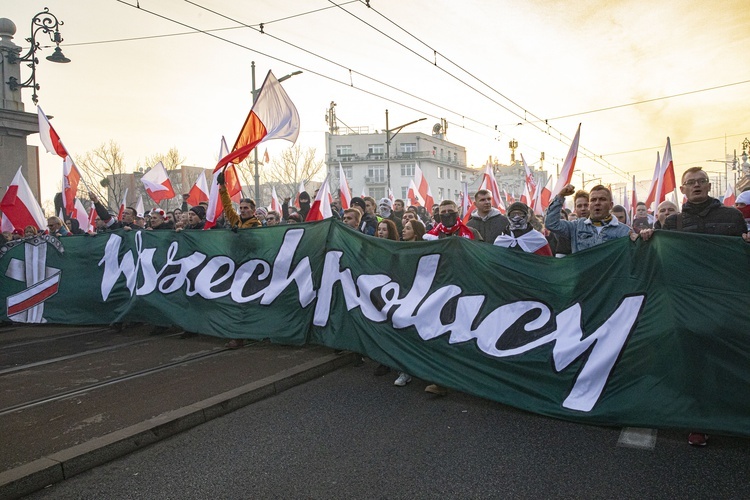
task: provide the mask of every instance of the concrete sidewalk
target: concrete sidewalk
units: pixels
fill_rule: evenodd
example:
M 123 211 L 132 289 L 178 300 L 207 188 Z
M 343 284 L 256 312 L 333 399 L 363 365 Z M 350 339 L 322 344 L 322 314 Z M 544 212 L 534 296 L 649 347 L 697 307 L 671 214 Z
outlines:
M 350 363 L 355 359 L 354 354 L 337 355 L 327 348 L 318 346 L 288 347 L 266 343 L 252 345 L 215 358 L 204 366 L 197 365 L 183 370 L 178 374 L 170 372 L 168 381 L 145 376 L 141 386 L 114 386 L 107 391 L 96 392 L 95 401 L 86 401 L 90 412 L 106 412 L 109 425 L 97 427 L 78 437 L 80 443 L 60 449 L 58 438 L 81 426 L 71 426 L 71 422 L 53 414 L 68 415 L 72 402 L 66 401 L 68 406 L 59 408 L 42 407 L 22 412 L 7 421 L 0 420 L 3 428 L 3 454 L 20 457 L 15 460 L 23 463 L 0 473 L 0 498 L 18 498 L 112 460 L 242 407 L 318 377 Z M 238 370 L 238 360 L 252 365 L 252 370 L 244 372 Z M 143 415 L 157 415 L 147 419 Z

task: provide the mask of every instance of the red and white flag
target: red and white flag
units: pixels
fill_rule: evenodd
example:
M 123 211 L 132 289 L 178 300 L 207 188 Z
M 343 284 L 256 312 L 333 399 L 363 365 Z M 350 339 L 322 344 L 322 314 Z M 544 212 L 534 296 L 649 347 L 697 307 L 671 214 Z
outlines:
M 118 214 L 117 219 L 121 221 L 124 211 L 125 208 L 127 208 L 127 202 L 128 188 L 125 188 L 123 195 L 123 197 L 118 210 Z
M 222 173 L 215 170 L 212 176 L 212 181 L 210 187 L 208 187 L 208 206 L 206 212 L 206 222 L 203 229 L 209 229 L 215 226 L 218 219 L 224 210 L 219 195 L 218 175 Z M 233 202 L 239 203 L 241 196 L 241 188 L 236 170 L 233 164 L 224 169 L 224 184 Z M 219 157 L 225 156 L 229 153 L 225 138 L 223 136 L 220 142 L 220 150 Z
M 522 153 L 521 155 L 522 163 L 524 167 L 525 173 L 525 186 L 524 193 L 521 200 L 522 202 L 527 204 L 534 212 L 536 208 L 535 205 L 537 197 L 537 185 L 532 173 L 527 164 Z M 524 201 L 524 197 L 526 197 L 526 201 Z
M 419 166 L 415 165 L 414 185 L 416 185 L 418 192 L 420 196 L 424 202 L 424 206 L 429 210 L 431 210 L 434 203 L 434 199 L 431 193 L 430 187 Z
M 339 160 L 339 194 L 341 205 L 341 209 L 345 210 L 346 209 L 350 208 L 352 198 L 350 189 L 341 163 Z
M 13 232 L 15 228 L 7 216 L 0 214 L 0 232 L 4 232 L 2 233 L 9 232 Z
M 65 207 L 66 213 L 70 213 L 74 208 L 74 201 L 77 195 L 78 188 L 81 178 L 80 172 L 78 170 L 71 157 L 67 156 L 64 160 L 63 165 L 63 179 L 62 183 L 63 191 L 63 203 Z
M 283 139 L 295 143 L 300 130 L 300 119 L 296 108 L 283 88 L 271 71 L 269 71 L 246 120 L 230 153 L 220 159 L 214 171 L 217 171 L 229 163 L 240 163 L 259 143 L 272 139 Z
M 484 189 L 490 192 L 492 197 L 492 206 L 501 211 L 504 215 L 505 209 L 502 199 L 500 195 L 499 187 L 497 183 L 492 166 L 489 162 L 485 166 L 485 170 L 483 176 L 483 180 L 480 189 Z
M 189 192 L 189 196 L 186 201 L 191 206 L 198 206 L 201 202 L 205 202 L 209 200 L 209 191 L 208 187 L 206 183 L 205 176 L 203 172 L 201 172 L 196 180 L 196 181 Z
M 548 177 L 547 182 L 541 189 L 536 188 L 536 196 L 534 202 L 534 206 L 533 210 L 535 214 L 543 216 L 550 203 L 551 197 L 551 192 L 547 185 L 551 182 L 551 177 Z
M 425 201 L 420 194 L 415 184 L 413 179 L 410 179 L 409 187 L 407 193 L 407 197 L 409 201 L 409 206 L 425 206 Z
M 735 205 L 736 199 L 735 193 L 732 185 L 727 183 L 727 188 L 724 196 L 723 203 L 726 206 L 732 207 Z
M 272 211 L 276 211 L 280 216 L 283 212 L 282 206 L 280 202 L 279 201 L 276 190 L 274 185 L 272 188 L 272 197 L 270 207 L 271 212 Z
M 555 186 L 551 193 L 552 197 L 556 196 L 562 189 L 562 188 L 571 183 L 572 178 L 577 158 L 577 155 L 579 144 L 581 123 L 580 122 L 577 131 L 572 142 L 559 177 Z
M 174 198 L 175 194 L 173 187 L 163 163 L 160 161 L 140 178 L 148 194 L 158 205 L 162 200 Z
M 81 175 L 56 131 L 55 131 L 41 107 L 38 107 L 38 119 L 40 139 L 47 152 L 60 156 L 63 160 L 62 197 L 66 215 L 72 213 L 75 207 L 74 201 L 76 197 L 79 183 L 81 179 Z
M 667 142 L 660 169 L 660 173 L 657 185 L 655 201 L 656 201 L 655 205 L 657 206 L 666 199 L 666 195 L 673 192 L 676 188 L 675 176 L 672 155 L 670 138 L 667 136 Z
M 303 180 L 301 180 L 299 184 L 297 193 L 295 197 L 294 204 L 294 206 L 299 207 L 300 207 L 300 203 L 299 199 L 302 192 L 306 191 L 305 185 Z
M 468 192 L 468 183 L 464 182 L 462 183 L 461 204 L 462 221 L 465 225 L 469 220 L 472 212 L 475 208 L 475 204 L 471 199 Z
M 30 188 L 22 173 L 22 169 L 20 167 L 16 174 L 6 192 L 0 202 L 0 209 L 14 227 L 22 229 L 29 225 L 33 226 L 39 230 L 45 230 L 47 225 L 45 216 L 38 202 L 34 197 Z
M 77 220 L 81 229 L 87 232 L 87 227 L 89 223 L 89 215 L 86 211 L 80 199 L 76 198 L 75 202 L 75 206 L 71 217 Z M 92 208 L 93 210 L 93 203 Z
M 50 123 L 47 117 L 40 106 L 37 107 L 40 139 L 46 150 L 49 153 L 55 154 L 64 159 L 69 155 L 60 138 Z
M 325 179 L 323 183 L 319 189 L 314 201 L 306 217 L 305 222 L 313 221 L 317 221 L 332 217 L 333 213 L 331 208 L 330 201 L 329 175 Z
M 234 164 L 227 167 L 224 171 L 225 176 L 224 177 L 225 185 L 232 201 L 239 204 L 242 196 L 242 190 L 238 175 Z M 220 149 L 219 158 L 222 158 L 229 154 L 229 150 L 225 138 L 222 136 L 220 144 Z M 260 204 L 260 201 L 256 199 L 256 203 Z M 206 191 L 210 194 L 210 189 Z
M 268 151 L 266 147 L 263 157 L 263 162 L 264 164 L 268 164 L 270 161 L 269 153 L 268 152 Z
M 145 211 L 144 206 L 143 199 L 141 194 L 139 194 L 137 203 L 136 204 L 136 215 L 140 217 L 144 217 L 144 213 Z
M 395 200 L 395 197 L 393 192 L 390 187 L 389 189 L 388 187 L 388 200 L 389 198 L 392 204 Z
M 97 226 L 96 225 L 96 221 L 97 213 L 95 207 L 92 205 L 89 213 L 88 220 L 82 228 L 86 226 L 86 232 L 91 234 L 96 233 Z
M 647 209 L 653 209 L 652 205 L 656 198 L 658 184 L 660 175 L 661 167 L 660 155 L 657 150 L 657 158 L 651 184 L 649 190 L 647 197 L 645 202 Z M 633 209 L 635 212 L 635 203 Z

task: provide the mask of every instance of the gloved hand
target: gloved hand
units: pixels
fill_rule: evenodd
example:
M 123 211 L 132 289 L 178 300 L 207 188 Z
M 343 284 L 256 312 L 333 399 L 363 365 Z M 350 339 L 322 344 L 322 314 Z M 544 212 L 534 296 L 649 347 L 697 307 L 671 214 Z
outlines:
M 222 186 L 225 185 L 225 178 L 223 170 L 222 172 L 218 174 L 217 179 L 217 183 Z

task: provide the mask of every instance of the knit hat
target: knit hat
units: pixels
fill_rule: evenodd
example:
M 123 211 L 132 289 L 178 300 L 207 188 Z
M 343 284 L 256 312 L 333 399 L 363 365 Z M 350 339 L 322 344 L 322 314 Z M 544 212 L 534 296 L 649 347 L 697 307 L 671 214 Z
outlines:
M 255 216 L 260 219 L 266 217 L 268 212 L 267 212 L 266 208 L 262 207 L 258 207 L 255 212 Z
M 203 206 L 199 205 L 190 208 L 190 211 L 194 212 L 200 219 L 204 219 L 206 215 L 206 210 Z
M 748 191 L 744 191 L 738 195 L 735 201 L 735 205 L 737 203 L 744 203 L 748 205 L 750 205 L 750 190 L 746 190 Z
M 363 214 L 366 210 L 366 205 L 364 201 L 361 197 L 353 197 L 350 202 L 350 206 L 359 206 L 362 210 Z
M 521 202 L 514 202 L 508 206 L 506 214 L 510 215 L 513 211 L 519 211 L 523 212 L 528 218 L 529 212 L 529 207 L 525 204 Z
M 160 208 L 157 207 L 151 210 L 151 214 L 159 214 L 162 219 L 166 220 L 166 214 L 164 210 Z
M 392 202 L 388 197 L 380 199 L 378 206 L 387 206 L 389 209 L 392 208 Z

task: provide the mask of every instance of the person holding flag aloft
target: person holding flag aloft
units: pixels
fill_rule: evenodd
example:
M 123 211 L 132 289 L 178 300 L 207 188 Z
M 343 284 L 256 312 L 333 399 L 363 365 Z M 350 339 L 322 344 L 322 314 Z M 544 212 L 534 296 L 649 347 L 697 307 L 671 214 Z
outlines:
M 247 198 L 240 199 L 239 207 L 240 213 L 238 214 L 234 209 L 232 205 L 231 199 L 225 184 L 225 180 L 223 172 L 217 176 L 217 181 L 220 187 L 219 192 L 220 198 L 223 206 L 225 218 L 232 228 L 238 228 L 242 229 L 260 227 L 263 225 L 255 216 L 256 205 L 253 199 Z

